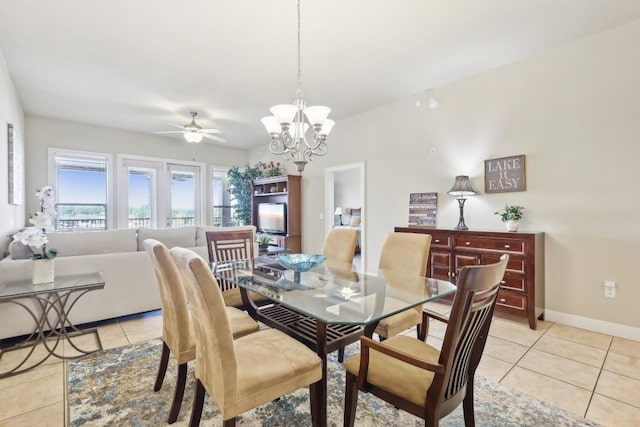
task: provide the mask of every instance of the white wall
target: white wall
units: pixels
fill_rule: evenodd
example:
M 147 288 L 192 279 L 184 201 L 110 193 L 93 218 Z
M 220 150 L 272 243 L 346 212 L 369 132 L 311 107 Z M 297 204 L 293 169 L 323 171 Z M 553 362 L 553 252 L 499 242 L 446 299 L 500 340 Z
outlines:
M 8 153 L 7 124 L 11 123 L 24 143 L 25 139 L 24 124 L 24 114 L 19 100 L 3 54 L 0 49 L 0 259 L 3 255 L 11 239 L 9 235 L 25 225 L 25 217 L 24 194 L 29 194 L 28 190 L 23 192 L 23 198 L 20 205 L 10 205 L 8 197 Z M 24 189 L 24 180 L 22 184 Z
M 409 96 L 394 103 L 338 121 L 328 140 L 329 153 L 307 165 L 303 175 L 303 251 L 316 251 L 321 248 L 325 227 L 318 214 L 323 212 L 323 171 L 325 167 L 360 161 L 367 162 L 366 192 L 368 270 L 375 270 L 384 236 L 396 226 L 407 224 L 409 192 L 439 192 L 437 224 L 439 228 L 453 228 L 458 220 L 457 201 L 447 194 L 457 174 L 468 174 L 480 194 L 469 199 L 465 207 L 466 224 L 472 229 L 503 230 L 503 225 L 493 213 L 507 203 L 518 203 L 526 208 L 521 230 L 546 232 L 546 307 L 548 313 L 564 314 L 575 319 L 594 319 L 631 328 L 637 339 L 640 323 L 637 306 L 640 299 L 640 199 L 634 190 L 640 179 L 640 48 L 640 21 L 566 44 L 513 64 L 436 89 L 441 102 L 438 109 L 417 108 Z M 484 159 L 526 154 L 526 192 L 484 194 Z M 618 286 L 618 299 L 603 299 L 603 280 L 615 280 Z M 269 157 L 266 145 L 251 152 L 252 161 Z M 436 146 L 436 155 L 430 155 L 429 146 Z
M 27 159 L 26 182 L 27 188 L 36 188 L 47 184 L 47 157 L 48 147 L 54 147 L 108 153 L 114 154 L 119 153 L 131 154 L 180 160 L 192 160 L 192 146 L 182 140 L 119 130 L 29 115 L 26 115 L 26 130 L 27 138 L 26 151 Z M 244 165 L 248 158 L 247 150 L 222 147 L 202 142 L 196 146 L 195 160 L 210 165 L 223 166 Z M 26 197 L 27 212 L 33 212 L 37 207 L 36 197 Z

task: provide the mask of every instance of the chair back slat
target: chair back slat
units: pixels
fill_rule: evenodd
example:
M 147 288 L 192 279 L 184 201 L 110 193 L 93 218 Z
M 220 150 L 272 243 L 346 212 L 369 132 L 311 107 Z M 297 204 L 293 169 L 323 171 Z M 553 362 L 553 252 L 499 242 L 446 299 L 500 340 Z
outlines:
M 244 259 L 252 259 L 254 256 L 254 243 L 253 245 L 254 235 L 253 230 L 248 229 L 246 230 L 233 230 L 209 231 L 205 233 L 207 243 L 209 258 L 209 262 L 225 262 Z M 224 279 L 219 279 L 217 283 L 223 292 L 236 288 L 238 286 Z

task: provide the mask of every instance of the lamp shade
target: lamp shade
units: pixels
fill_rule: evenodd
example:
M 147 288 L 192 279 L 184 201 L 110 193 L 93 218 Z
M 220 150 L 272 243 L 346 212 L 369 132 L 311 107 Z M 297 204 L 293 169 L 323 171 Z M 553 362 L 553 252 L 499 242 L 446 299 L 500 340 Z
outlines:
M 336 207 L 334 214 L 335 215 L 342 215 L 342 208 L 340 207 Z
M 280 104 L 272 107 L 270 110 L 273 115 L 278 121 L 281 124 L 285 123 L 288 124 L 292 123 L 296 114 L 298 109 L 295 105 L 287 104 Z
M 273 116 L 269 116 L 262 118 L 261 121 L 267 130 L 267 132 L 271 134 L 275 133 L 276 134 L 280 134 L 281 132 L 281 128 L 280 124 L 277 119 Z
M 312 125 L 316 126 L 317 125 L 322 125 L 326 119 L 331 110 L 329 107 L 323 106 L 311 106 L 304 109 L 304 113 L 307 118 Z
M 449 195 L 461 197 L 459 196 L 466 196 L 475 195 L 476 193 L 472 186 L 468 176 L 462 175 L 458 175 L 460 176 L 456 176 L 454 184 L 452 188 L 448 192 Z

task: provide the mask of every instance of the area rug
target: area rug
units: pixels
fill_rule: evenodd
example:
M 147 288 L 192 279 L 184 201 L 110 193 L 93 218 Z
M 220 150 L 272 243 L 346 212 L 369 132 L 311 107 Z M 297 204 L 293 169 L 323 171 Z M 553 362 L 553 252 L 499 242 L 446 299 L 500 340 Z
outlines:
M 67 381 L 69 426 L 158 426 L 165 425 L 174 388 L 176 371 L 175 363 L 171 360 L 161 392 L 152 392 L 161 350 L 161 341 L 157 339 L 142 343 L 99 352 L 67 363 Z M 593 426 L 597 425 L 500 385 L 477 376 L 475 383 L 475 415 L 477 426 Z M 279 426 L 311 426 L 308 388 L 304 388 L 246 413 L 237 418 L 237 425 L 274 427 Z M 420 419 L 397 409 L 370 395 L 359 393 L 356 426 L 423 426 L 424 422 Z M 344 368 L 336 361 L 336 354 L 329 356 L 328 371 L 328 425 L 341 426 L 343 422 L 344 388 Z M 179 417 L 174 427 L 188 426 L 193 394 L 193 365 L 189 364 L 188 383 Z M 207 396 L 200 426 L 221 426 L 222 422 L 219 411 Z M 464 426 L 461 406 L 441 421 L 442 426 Z M 357 343 L 347 347 L 347 357 L 358 350 Z

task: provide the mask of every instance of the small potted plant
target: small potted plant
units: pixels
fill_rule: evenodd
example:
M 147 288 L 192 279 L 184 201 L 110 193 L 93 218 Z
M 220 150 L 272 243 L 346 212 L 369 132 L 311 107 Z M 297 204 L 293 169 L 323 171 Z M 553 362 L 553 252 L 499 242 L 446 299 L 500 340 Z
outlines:
M 257 242 L 260 249 L 264 249 L 268 248 L 271 241 L 271 237 L 266 235 L 260 235 L 258 238 Z
M 495 214 L 501 217 L 502 222 L 504 222 L 507 230 L 508 231 L 514 232 L 518 230 L 519 221 L 522 219 L 524 207 L 516 205 L 506 205 L 502 211 L 496 211 Z

